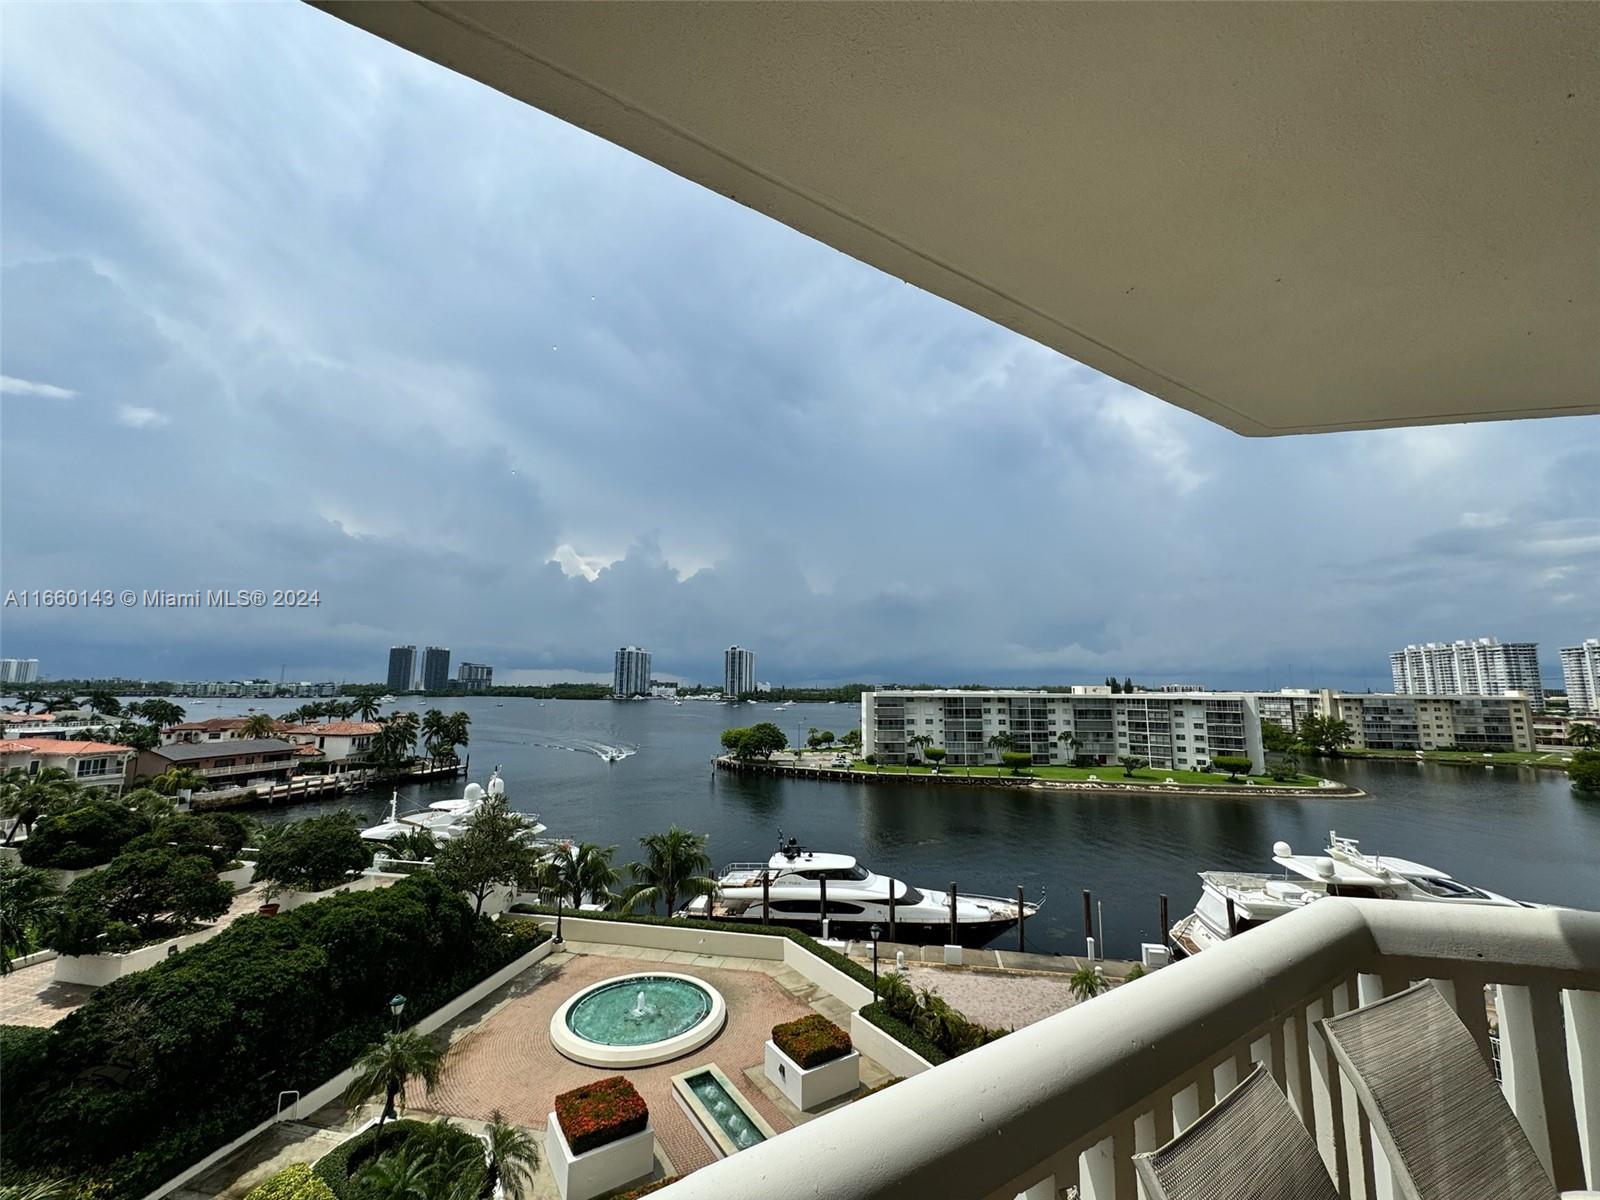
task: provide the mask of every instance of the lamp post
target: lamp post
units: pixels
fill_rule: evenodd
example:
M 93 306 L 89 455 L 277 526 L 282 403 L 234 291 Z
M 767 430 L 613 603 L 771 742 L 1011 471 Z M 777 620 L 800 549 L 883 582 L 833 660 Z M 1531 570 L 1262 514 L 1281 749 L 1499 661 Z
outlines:
M 407 1001 L 405 995 L 396 993 L 389 1002 L 389 1008 L 394 1019 L 394 1032 L 398 1033 L 400 1026 L 400 1020 Z
M 875 923 L 870 928 L 870 934 L 872 942 L 873 986 L 874 1003 L 878 1001 L 878 985 L 879 965 L 878 944 L 881 933 L 880 927 Z

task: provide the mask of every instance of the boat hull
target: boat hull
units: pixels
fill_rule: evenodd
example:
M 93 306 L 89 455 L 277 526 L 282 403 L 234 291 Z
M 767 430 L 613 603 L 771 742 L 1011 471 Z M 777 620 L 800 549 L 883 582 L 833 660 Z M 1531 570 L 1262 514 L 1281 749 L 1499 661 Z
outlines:
M 882 940 L 914 945 L 937 945 L 954 944 L 969 948 L 982 948 L 1016 925 L 1015 918 L 978 922 L 960 922 L 957 927 L 957 942 L 949 942 L 949 922 L 928 922 L 896 920 L 894 936 L 891 940 L 887 922 L 850 916 L 829 917 L 829 937 L 841 940 L 870 941 L 872 925 L 878 926 Z M 813 936 L 821 937 L 821 923 L 819 919 L 775 913 L 771 917 L 719 915 L 712 919 L 721 922 L 761 926 L 780 926 L 798 929 Z

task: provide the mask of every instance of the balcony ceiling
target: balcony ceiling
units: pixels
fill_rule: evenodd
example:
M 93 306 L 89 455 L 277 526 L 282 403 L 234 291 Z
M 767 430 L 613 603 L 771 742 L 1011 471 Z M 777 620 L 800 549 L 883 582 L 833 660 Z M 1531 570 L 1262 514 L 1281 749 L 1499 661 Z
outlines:
M 356 25 L 603 137 L 837 248 L 1153 394 L 1245 434 L 1262 435 L 1600 412 L 1600 4 L 1031 4 L 1027 5 L 367 2 L 318 5 Z

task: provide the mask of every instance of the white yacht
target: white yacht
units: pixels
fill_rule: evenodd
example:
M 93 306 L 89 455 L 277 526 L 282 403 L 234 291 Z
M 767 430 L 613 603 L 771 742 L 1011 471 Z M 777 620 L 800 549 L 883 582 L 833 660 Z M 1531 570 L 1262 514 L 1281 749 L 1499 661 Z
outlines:
M 361 837 L 368 841 L 387 842 L 417 831 L 430 832 L 438 843 L 448 841 L 465 833 L 468 820 L 481 808 L 487 799 L 504 795 L 505 787 L 497 766 L 485 788 L 476 783 L 467 783 L 462 798 L 434 802 L 425 809 L 402 815 L 397 813 L 398 793 L 392 795 L 390 812 L 387 821 L 361 830 Z M 531 839 L 544 832 L 547 827 L 540 823 L 536 814 L 528 814 L 530 824 L 526 835 Z
M 677 915 L 726 921 L 796 926 L 815 933 L 821 929 L 824 881 L 829 936 L 865 939 L 871 926 L 877 924 L 884 939 L 889 937 L 889 896 L 895 897 L 895 940 L 911 943 L 946 944 L 950 938 L 951 910 L 948 893 L 939 889 L 920 890 L 894 878 L 872 873 L 849 855 L 812 852 L 791 838 L 784 842 L 780 833 L 779 850 L 765 863 L 734 863 L 722 869 L 715 897 L 698 896 L 680 908 Z M 955 905 L 956 941 L 965 946 L 982 946 L 1018 921 L 1017 900 L 957 893 Z M 1022 916 L 1032 919 L 1043 902 L 1024 904 Z
M 1179 957 L 1196 954 L 1236 935 L 1326 896 L 1516 907 L 1537 907 L 1458 881 L 1444 871 L 1405 859 L 1363 854 L 1354 839 L 1342 838 L 1330 830 L 1328 846 L 1321 856 L 1296 855 L 1287 841 L 1274 843 L 1273 861 L 1285 869 L 1281 875 L 1222 872 L 1201 872 L 1202 894 L 1195 911 L 1174 924 L 1169 935 L 1174 954 Z

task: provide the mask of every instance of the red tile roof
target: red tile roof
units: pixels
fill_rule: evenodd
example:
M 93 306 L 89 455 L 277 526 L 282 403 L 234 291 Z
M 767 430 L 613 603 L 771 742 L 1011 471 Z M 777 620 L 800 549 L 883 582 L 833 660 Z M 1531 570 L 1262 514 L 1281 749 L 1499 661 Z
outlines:
M 294 751 L 296 754 L 304 756 L 321 756 L 324 752 L 317 747 L 309 744 L 296 745 Z
M 10 754 L 27 752 L 32 753 L 32 747 L 27 743 L 14 740 L 0 740 L 0 754 Z
M 354 736 L 378 734 L 383 727 L 375 722 L 336 721 L 328 723 L 314 723 L 284 727 L 283 732 L 306 735 Z
M 245 724 L 248 718 L 242 717 L 216 717 L 196 722 L 189 722 L 167 727 L 168 731 L 222 731 L 240 728 Z
M 37 755 L 56 756 L 79 756 L 87 754 L 104 754 L 109 753 L 130 754 L 135 753 L 130 747 L 94 741 L 74 741 L 46 738 L 20 738 L 14 744 L 25 747 Z

